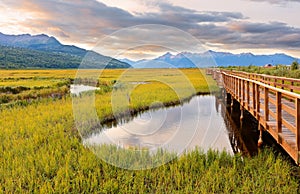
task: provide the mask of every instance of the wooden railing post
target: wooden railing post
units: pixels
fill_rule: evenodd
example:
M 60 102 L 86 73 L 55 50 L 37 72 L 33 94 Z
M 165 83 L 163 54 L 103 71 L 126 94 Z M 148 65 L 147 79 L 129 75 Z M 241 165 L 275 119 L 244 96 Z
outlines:
M 258 122 L 260 120 L 259 116 L 260 118 L 260 94 L 259 85 L 256 85 L 255 89 L 256 91 L 256 115 Z
M 298 159 L 299 157 L 298 161 L 300 164 L 300 154 L 299 156 L 300 152 L 299 154 L 300 150 L 300 99 L 298 98 L 294 101 L 296 101 L 296 142 L 298 154 Z
M 234 93 L 236 98 L 237 96 L 237 90 L 238 92 L 237 81 L 238 81 L 236 77 L 235 79 L 235 90 Z
M 236 90 L 237 92 L 237 80 L 238 79 L 234 78 L 234 97 L 236 97 L 236 92 L 237 94 Z
M 242 105 L 245 106 L 245 82 L 246 81 L 242 80 Z
M 276 131 L 278 136 L 277 139 L 279 143 L 282 143 L 281 140 L 280 136 L 282 132 L 282 108 L 281 99 L 282 95 L 281 92 L 277 91 L 276 94 L 276 123 L 277 121 Z
M 250 82 L 248 80 L 246 83 L 247 99 L 247 107 L 249 111 L 250 103 L 250 91 L 249 86 Z
M 255 92 L 256 94 L 255 89 L 255 85 L 256 84 L 252 83 L 252 98 L 253 106 L 254 116 L 256 116 L 256 111 L 255 113 L 256 107 L 256 96 Z
M 240 101 L 241 98 L 241 81 L 242 80 L 238 79 L 238 99 L 240 103 L 241 99 Z
M 292 80 L 291 85 L 292 86 L 294 86 L 294 82 Z M 293 88 L 291 88 L 290 91 L 293 92 Z
M 281 89 L 284 89 L 284 85 L 285 81 L 283 79 L 282 81 L 282 85 Z
M 266 123 L 268 120 L 269 122 L 269 89 L 265 87 L 264 90 L 264 115 Z
M 228 77 L 230 84 L 230 91 L 232 94 L 233 88 L 233 81 L 231 75 L 228 75 Z
M 232 91 L 233 95 L 231 96 L 236 96 L 234 95 L 235 89 L 235 78 L 233 77 L 231 77 L 232 81 Z

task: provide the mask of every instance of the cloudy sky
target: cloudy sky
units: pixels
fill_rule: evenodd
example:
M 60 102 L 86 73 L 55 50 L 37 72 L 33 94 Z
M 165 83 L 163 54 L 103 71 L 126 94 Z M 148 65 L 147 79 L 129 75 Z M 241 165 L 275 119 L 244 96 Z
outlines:
M 300 58 L 300 0 L 178 0 L 69 0 L 0 0 L 0 32 L 8 34 L 39 34 L 43 33 L 54 36 L 64 44 L 72 44 L 89 49 L 101 47 L 100 51 L 104 52 L 105 49 L 115 50 L 129 48 L 123 54 L 118 53 L 119 57 L 128 57 L 132 59 L 150 58 L 163 53 L 167 50 L 176 51 L 192 51 L 197 52 L 202 50 L 188 46 L 192 42 L 199 41 L 205 49 L 210 49 L 218 51 L 226 51 L 235 53 L 250 52 L 261 54 L 279 53 L 283 52 Z M 153 24 L 149 26 L 134 27 L 132 26 Z M 141 43 L 131 45 L 132 42 Z M 186 41 L 188 36 L 190 41 Z

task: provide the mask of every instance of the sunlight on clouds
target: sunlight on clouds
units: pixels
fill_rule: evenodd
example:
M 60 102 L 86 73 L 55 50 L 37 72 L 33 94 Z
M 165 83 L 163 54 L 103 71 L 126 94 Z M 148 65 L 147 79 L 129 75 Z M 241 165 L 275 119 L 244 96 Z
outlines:
M 126 10 L 133 14 L 139 14 L 149 12 L 158 12 L 159 10 L 157 3 L 161 1 L 153 0 L 132 0 L 128 1 L 112 0 L 96 0 L 99 2 L 105 3 L 106 5 L 114 7 L 118 7 L 118 8 Z
M 143 0 L 122 1 L 116 0 L 87 0 L 65 1 L 58 0 L 46 1 L 33 0 L 19 1 L 1 0 L 0 5 L 0 32 L 10 34 L 39 34 L 43 33 L 55 37 L 64 44 L 70 44 L 84 47 L 89 49 L 93 47 L 109 34 L 111 40 L 103 44 L 106 50 L 102 52 L 115 54 L 125 49 L 129 49 L 126 53 L 134 58 L 139 56 L 147 58 L 165 51 L 149 46 L 150 40 L 152 45 L 164 45 L 167 41 L 171 48 L 175 48 L 181 51 L 189 51 L 194 52 L 197 48 L 189 47 L 190 42 L 179 36 L 169 31 L 152 32 L 147 29 L 140 29 L 132 34 L 126 33 L 121 37 L 113 37 L 112 33 L 137 25 L 152 24 L 171 26 L 191 34 L 208 49 L 234 51 L 240 50 L 258 53 L 262 51 L 271 52 L 283 51 L 300 54 L 300 23 L 296 16 L 299 16 L 300 3 L 294 3 L 291 8 L 292 3 L 288 3 L 284 6 L 274 5 L 267 2 L 262 3 L 254 1 L 238 0 L 228 0 L 226 4 L 219 3 L 219 0 L 212 0 L 208 2 L 203 0 L 192 0 L 188 1 L 178 0 L 171 1 Z M 135 42 L 144 46 L 140 48 L 131 48 Z M 142 45 L 146 41 L 147 45 Z

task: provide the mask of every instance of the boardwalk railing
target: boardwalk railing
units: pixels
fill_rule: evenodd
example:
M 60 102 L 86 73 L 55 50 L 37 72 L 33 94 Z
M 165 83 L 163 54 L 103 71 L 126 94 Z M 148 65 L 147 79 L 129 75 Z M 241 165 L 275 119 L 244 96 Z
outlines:
M 283 89 L 288 91 L 300 93 L 300 79 L 290 78 L 276 76 L 261 74 L 251 73 L 236 71 L 231 71 L 225 70 L 222 72 L 230 73 L 228 74 L 236 75 L 240 77 L 247 78 L 253 80 L 259 81 L 268 85 Z
M 299 90 L 298 86 L 288 84 L 298 84 L 298 80 L 287 78 L 282 78 L 273 76 L 257 75 L 259 74 L 254 75 L 246 73 L 242 73 L 238 74 L 237 72 L 221 71 L 213 70 L 211 74 L 215 77 L 219 84 L 220 80 L 222 80 L 222 84 L 228 94 L 229 92 L 233 98 L 240 103 L 241 109 L 249 111 L 258 121 L 260 129 L 266 130 L 286 151 L 299 165 L 300 161 L 300 95 L 291 91 Z M 272 79 L 281 80 L 281 84 L 272 81 Z M 288 91 L 283 89 L 290 89 Z

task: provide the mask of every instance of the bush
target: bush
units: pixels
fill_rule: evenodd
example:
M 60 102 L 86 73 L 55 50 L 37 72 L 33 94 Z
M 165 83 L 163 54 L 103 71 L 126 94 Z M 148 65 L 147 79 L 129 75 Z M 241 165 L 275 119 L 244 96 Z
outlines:
M 299 67 L 299 63 L 296 61 L 294 61 L 291 65 L 291 70 L 297 70 Z

